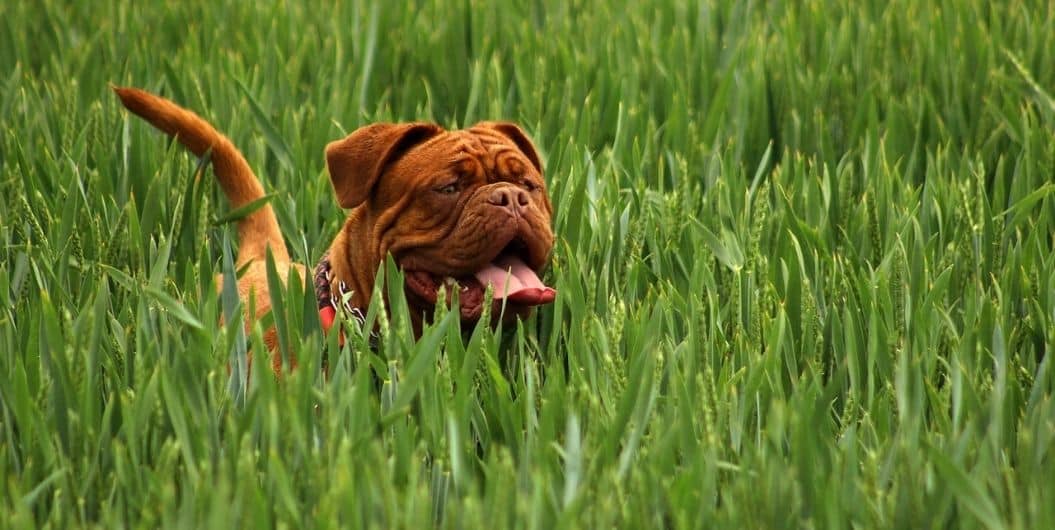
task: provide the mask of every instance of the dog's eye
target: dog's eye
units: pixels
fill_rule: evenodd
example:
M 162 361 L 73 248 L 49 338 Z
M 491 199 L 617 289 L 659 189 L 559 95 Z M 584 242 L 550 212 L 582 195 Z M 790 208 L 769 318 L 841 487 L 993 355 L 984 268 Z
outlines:
M 444 194 L 452 194 L 458 192 L 458 187 L 456 183 L 452 183 L 439 188 L 435 190 L 438 192 Z
M 540 187 L 536 183 L 530 180 L 526 180 L 522 182 L 522 187 L 526 189 L 527 191 L 532 192 L 536 191 Z

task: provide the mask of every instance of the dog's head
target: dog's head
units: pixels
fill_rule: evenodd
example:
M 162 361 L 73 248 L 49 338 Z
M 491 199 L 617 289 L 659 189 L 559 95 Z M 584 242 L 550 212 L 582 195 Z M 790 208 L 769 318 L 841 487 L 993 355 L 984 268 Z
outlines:
M 542 283 L 539 277 L 550 256 L 554 240 L 551 224 L 552 210 L 538 155 L 531 141 L 517 125 L 501 122 L 482 122 L 466 130 L 448 131 L 430 123 L 372 124 L 326 146 L 326 160 L 338 204 L 352 210 L 345 225 L 349 247 L 367 247 L 349 250 L 360 255 L 352 272 L 361 278 L 360 289 L 369 289 L 378 264 L 389 253 L 403 271 L 408 302 L 420 312 L 429 311 L 438 301 L 440 287 L 446 285 L 447 293 L 459 292 L 461 318 L 469 322 L 479 319 L 487 302 L 497 307 L 505 302 L 507 315 L 525 316 L 533 306 L 552 302 L 556 292 Z M 492 285 L 493 298 L 485 301 L 486 286 Z

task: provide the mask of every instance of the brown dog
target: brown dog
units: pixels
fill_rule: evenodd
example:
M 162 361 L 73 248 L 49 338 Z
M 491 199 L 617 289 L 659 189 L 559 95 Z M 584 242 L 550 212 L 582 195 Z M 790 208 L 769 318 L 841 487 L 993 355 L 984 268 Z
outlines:
M 326 162 L 338 204 L 351 211 L 316 271 L 316 284 L 324 326 L 334 317 L 327 300 L 348 298 L 347 309 L 365 311 L 370 302 L 376 270 L 389 253 L 404 273 L 406 294 L 417 334 L 423 320 L 432 314 L 440 286 L 446 284 L 448 292 L 458 288 L 462 321 L 470 324 L 480 319 L 485 303 L 506 304 L 506 313 L 524 317 L 533 306 L 551 302 L 556 292 L 542 283 L 538 275 L 547 263 L 555 239 L 550 226 L 552 212 L 538 154 L 528 137 L 513 123 L 482 122 L 467 130 L 448 131 L 429 123 L 372 124 L 326 146 Z M 125 107 L 176 139 L 199 157 L 211 148 L 213 169 L 233 209 L 263 197 L 263 189 L 248 164 L 232 143 L 203 119 L 165 99 L 137 89 L 113 87 Z M 292 271 L 306 279 L 306 266 L 291 262 L 272 208 L 268 204 L 238 221 L 239 248 L 236 266 L 247 267 L 237 286 L 242 300 L 255 293 L 257 320 L 271 309 L 264 261 L 269 246 L 283 281 Z M 264 334 L 277 373 L 281 367 L 274 328 Z M 493 286 L 493 299 L 485 300 L 485 288 Z

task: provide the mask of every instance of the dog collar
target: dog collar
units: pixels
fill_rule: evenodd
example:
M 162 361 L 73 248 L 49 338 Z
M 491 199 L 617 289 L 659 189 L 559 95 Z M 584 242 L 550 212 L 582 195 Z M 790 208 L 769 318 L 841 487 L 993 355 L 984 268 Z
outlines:
M 340 280 L 336 282 L 337 296 L 333 296 L 332 290 L 333 284 L 332 271 L 328 250 L 321 258 L 315 269 L 314 278 L 315 295 L 317 299 L 320 319 L 324 333 L 328 333 L 332 327 L 339 309 L 343 310 L 345 314 L 356 320 L 361 327 L 365 322 L 365 316 L 360 308 L 352 306 L 350 302 L 350 291 L 345 282 Z M 339 337 L 339 343 L 343 345 L 344 338 L 342 333 Z

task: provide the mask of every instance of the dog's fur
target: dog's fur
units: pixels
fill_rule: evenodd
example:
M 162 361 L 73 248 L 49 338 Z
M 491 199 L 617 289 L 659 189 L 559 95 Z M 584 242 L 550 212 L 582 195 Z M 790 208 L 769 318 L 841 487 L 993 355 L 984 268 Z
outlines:
M 483 291 L 471 275 L 510 254 L 536 273 L 545 268 L 555 240 L 550 226 L 552 212 L 538 154 L 528 137 L 513 123 L 482 122 L 466 130 L 448 131 L 430 123 L 376 124 L 366 126 L 326 146 L 326 162 L 338 204 L 351 212 L 328 249 L 334 283 L 343 281 L 351 291 L 351 306 L 367 309 L 379 263 L 390 253 L 406 275 L 407 291 L 416 333 L 437 302 L 437 288 L 446 280 L 449 286 L 462 286 L 461 314 L 463 322 L 474 323 L 483 311 Z M 265 196 L 263 188 L 239 150 L 204 119 L 168 100 L 134 88 L 113 87 L 125 107 L 174 138 L 199 157 L 211 149 L 211 159 L 219 184 L 234 209 Z M 272 208 L 265 205 L 238 221 L 238 267 L 246 269 L 238 281 L 239 296 L 246 301 L 252 292 L 256 301 L 255 315 L 247 315 L 249 323 L 267 313 L 271 307 L 264 262 L 269 247 L 280 275 L 285 280 L 292 272 L 309 282 L 308 267 L 291 261 Z M 520 304 L 507 301 L 506 314 L 525 316 L 532 306 L 552 300 L 551 296 Z M 281 369 L 274 328 L 264 333 L 276 373 Z

